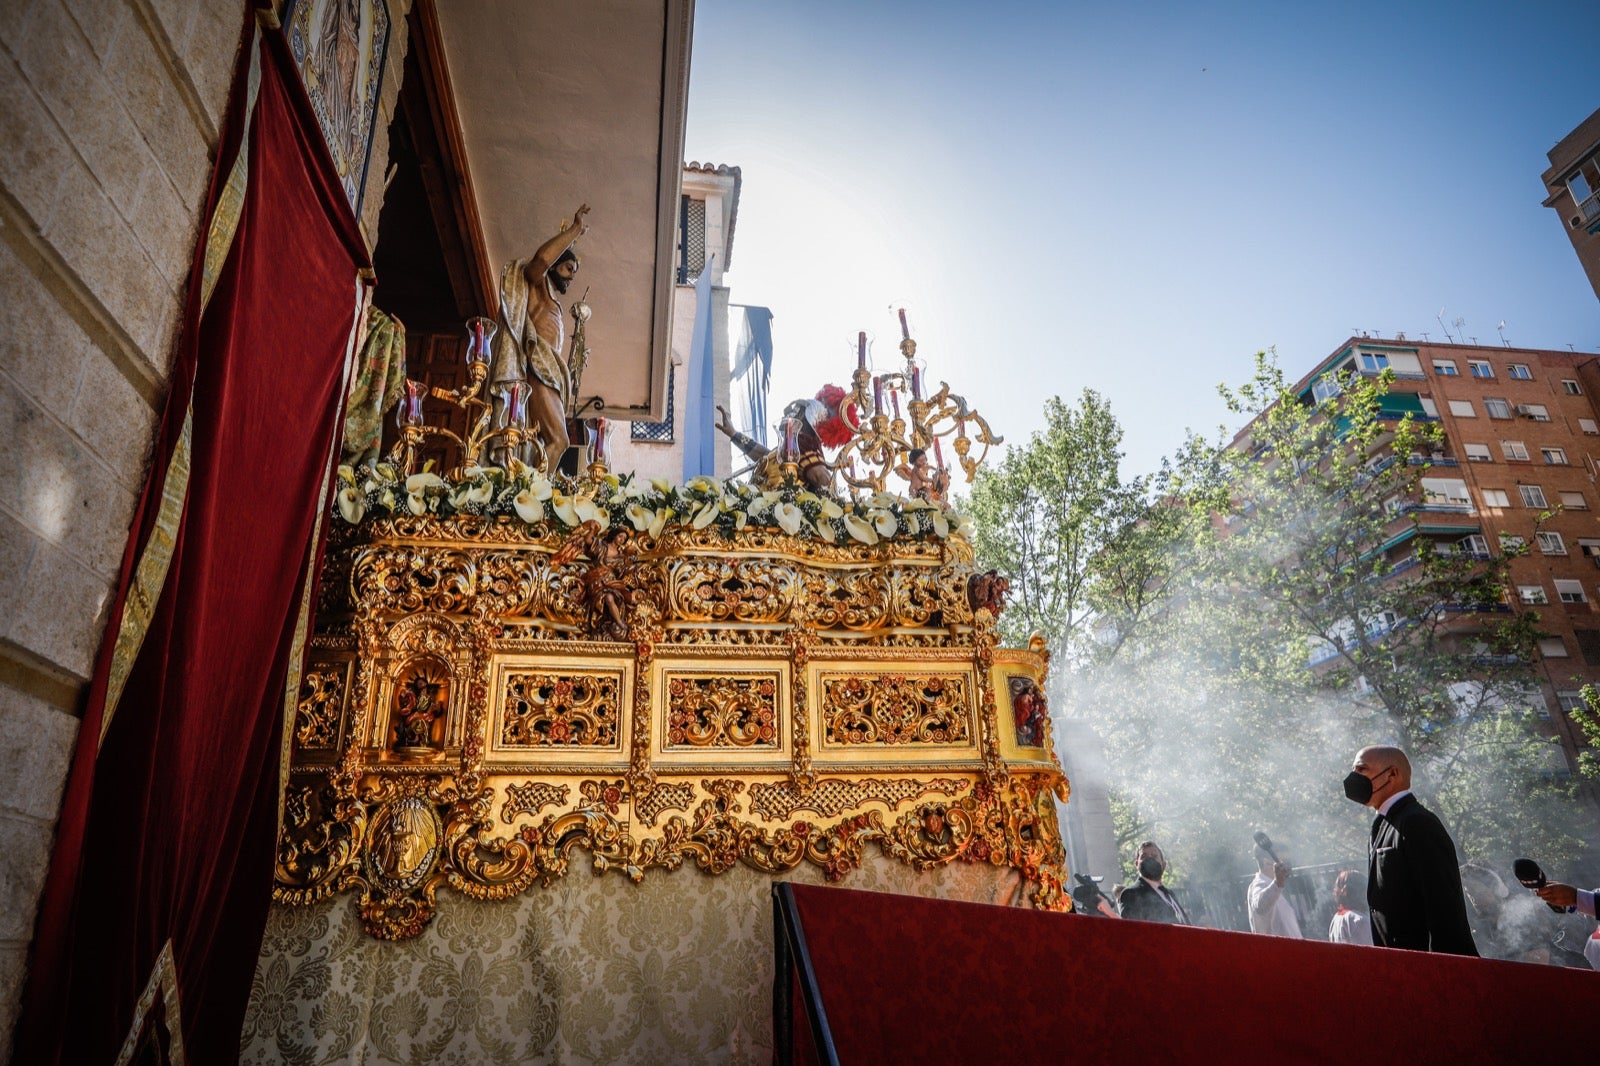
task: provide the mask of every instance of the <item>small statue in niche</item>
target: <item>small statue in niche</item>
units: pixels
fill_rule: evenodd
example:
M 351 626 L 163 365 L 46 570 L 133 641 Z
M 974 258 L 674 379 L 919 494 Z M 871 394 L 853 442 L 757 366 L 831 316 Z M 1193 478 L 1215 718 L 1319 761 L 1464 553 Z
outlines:
M 445 683 L 435 674 L 426 670 L 419 670 L 408 680 L 402 681 L 396 688 L 396 714 L 395 737 L 391 748 L 396 751 L 434 750 L 438 747 L 433 738 L 433 723 L 444 714 L 446 708 Z
M 588 231 L 583 220 L 589 209 L 587 203 L 576 210 L 572 222 L 538 248 L 531 258 L 515 260 L 505 265 L 500 285 L 499 330 L 495 333 L 490 382 L 493 391 L 495 425 L 505 425 L 504 395 L 512 383 L 523 382 L 528 389 L 527 413 L 542 446 L 544 471 L 553 475 L 569 444 L 567 417 L 576 399 L 576 381 L 587 352 L 578 344 L 569 363 L 560 356 L 566 334 L 560 297 L 566 294 L 581 263 L 571 246 Z M 532 443 L 522 445 L 517 459 L 532 463 Z M 507 465 L 503 447 L 492 459 L 501 466 Z
M 948 469 L 934 469 L 928 460 L 926 450 L 921 448 L 912 448 L 907 455 L 907 462 L 896 467 L 894 472 L 908 482 L 908 496 L 941 505 L 945 503 L 945 495 L 950 483 L 950 473 Z
M 997 619 L 1005 607 L 1005 599 L 1009 589 L 1009 580 L 994 569 L 985 572 L 971 575 L 968 584 L 968 599 L 972 610 L 986 609 Z
M 1017 744 L 1024 747 L 1038 747 L 1044 745 L 1044 730 L 1048 712 L 1044 694 L 1033 679 L 1026 677 L 1011 677 L 1009 687 Z
M 625 573 L 631 533 L 622 526 L 603 531 L 597 522 L 589 521 L 579 526 L 550 560 L 551 567 L 568 565 L 587 549 L 592 561 L 582 576 L 583 600 L 590 632 L 604 639 L 623 641 L 628 639 L 627 607 L 631 599 Z

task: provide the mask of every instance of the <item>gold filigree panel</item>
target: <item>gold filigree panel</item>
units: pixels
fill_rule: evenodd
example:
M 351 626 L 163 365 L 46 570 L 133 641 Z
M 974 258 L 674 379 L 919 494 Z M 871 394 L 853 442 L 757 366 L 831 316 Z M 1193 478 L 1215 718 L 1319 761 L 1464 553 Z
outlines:
M 668 670 L 666 684 L 666 724 L 665 751 L 698 750 L 725 748 L 777 750 L 782 747 L 778 731 L 780 676 L 776 671 L 742 676 L 695 675 Z
M 345 706 L 349 696 L 351 661 L 313 661 L 303 675 L 294 716 L 294 745 L 296 754 L 331 753 L 337 750 L 341 737 Z
M 827 778 L 819 781 L 811 790 L 803 791 L 791 782 L 756 783 L 750 787 L 752 813 L 762 818 L 775 821 L 787 819 L 797 811 L 808 810 L 826 817 L 834 817 L 873 801 L 885 804 L 892 810 L 907 801 L 934 794 L 953 795 L 968 788 L 970 781 L 954 778 L 921 779 Z
M 969 672 L 926 671 L 885 673 L 861 671 L 823 671 L 819 677 L 821 748 L 974 747 L 974 683 Z
M 626 760 L 634 694 L 632 660 L 591 656 L 519 655 L 496 656 L 490 684 L 490 715 L 487 759 L 494 764 L 527 763 L 610 766 Z
M 517 671 L 505 675 L 499 744 L 502 748 L 549 747 L 616 749 L 619 745 L 621 675 Z
M 664 766 L 691 767 L 786 767 L 791 743 L 789 736 L 793 700 L 788 663 L 718 658 L 687 661 L 680 659 L 658 660 L 654 666 L 651 691 L 654 699 L 650 737 L 652 760 Z

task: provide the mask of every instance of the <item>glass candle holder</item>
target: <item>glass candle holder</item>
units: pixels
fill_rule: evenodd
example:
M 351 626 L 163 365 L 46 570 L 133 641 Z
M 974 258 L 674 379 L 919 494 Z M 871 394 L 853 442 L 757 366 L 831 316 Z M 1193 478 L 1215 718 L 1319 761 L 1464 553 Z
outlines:
M 404 392 L 397 407 L 397 422 L 400 427 L 414 427 L 423 425 L 422 401 L 429 391 L 424 382 L 406 378 L 404 385 Z
M 478 316 L 467 320 L 466 327 L 469 341 L 466 356 L 467 363 L 489 363 L 492 355 L 492 341 L 498 327 L 495 321 L 486 317 Z

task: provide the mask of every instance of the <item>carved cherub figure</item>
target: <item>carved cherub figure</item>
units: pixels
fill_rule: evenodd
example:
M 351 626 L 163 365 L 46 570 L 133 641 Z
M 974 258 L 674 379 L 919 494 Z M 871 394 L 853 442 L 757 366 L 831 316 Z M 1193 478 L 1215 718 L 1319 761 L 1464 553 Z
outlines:
M 968 593 L 969 602 L 974 612 L 980 609 L 986 609 L 997 619 L 1005 607 L 1005 600 L 1009 587 L 1009 580 L 994 569 L 985 572 L 972 575 L 969 580 Z
M 919 498 L 931 503 L 943 504 L 950 482 L 950 472 L 946 469 L 933 469 L 928 460 L 925 449 L 915 448 L 908 451 L 907 462 L 896 467 L 894 472 L 908 482 L 908 495 L 914 498 Z
M 552 566 L 567 565 L 587 549 L 592 561 L 582 577 L 584 605 L 590 630 L 603 638 L 620 641 L 628 639 L 627 607 L 631 599 L 625 572 L 631 533 L 623 526 L 602 531 L 598 523 L 590 521 L 579 526 L 550 560 Z

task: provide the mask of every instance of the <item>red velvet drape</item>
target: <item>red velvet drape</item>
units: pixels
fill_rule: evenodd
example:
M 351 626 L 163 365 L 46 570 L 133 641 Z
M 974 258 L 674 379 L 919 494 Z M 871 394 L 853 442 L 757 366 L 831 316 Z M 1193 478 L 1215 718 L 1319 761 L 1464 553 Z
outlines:
M 345 362 L 358 307 L 358 274 L 368 257 L 280 31 L 259 31 L 249 8 L 245 37 L 204 218 L 212 219 L 239 152 L 251 51 L 259 49 L 260 87 L 249 129 L 248 177 L 238 228 L 208 304 L 200 305 L 206 226 L 191 269 L 187 305 L 150 477 L 139 505 L 72 766 L 38 925 L 15 1054 L 19 1063 L 114 1063 L 163 949 L 170 941 L 185 1056 L 191 1064 L 233 1061 L 270 898 L 285 680 L 303 581 L 321 557 L 312 537 L 343 396 Z M 173 556 L 153 619 L 103 740 L 100 736 L 113 649 L 135 569 L 157 525 L 162 478 L 192 406 L 192 468 Z M 158 1043 L 165 1047 L 168 996 L 158 991 L 151 1009 Z
M 846 1063 L 1107 1063 L 1147 1060 L 1211 1063 L 1467 1063 L 1536 1060 L 1589 1061 L 1600 972 L 1348 945 L 794 884 L 793 896 L 839 1061 Z M 797 999 L 795 1062 L 812 1061 L 808 1024 Z

